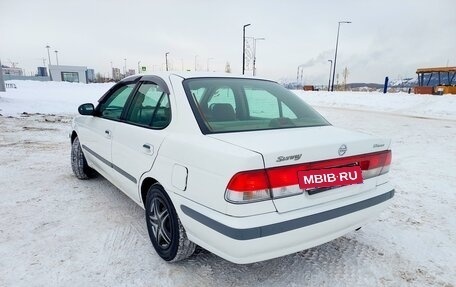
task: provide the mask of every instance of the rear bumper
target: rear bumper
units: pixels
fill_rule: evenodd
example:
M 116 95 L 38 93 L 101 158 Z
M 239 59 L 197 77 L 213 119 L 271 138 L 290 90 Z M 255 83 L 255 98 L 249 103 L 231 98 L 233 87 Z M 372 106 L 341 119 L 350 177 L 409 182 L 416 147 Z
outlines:
M 315 206 L 281 214 L 277 212 L 247 217 L 234 217 L 225 215 L 185 200 L 180 203 L 178 212 L 186 230 L 190 240 L 229 261 L 242 264 L 265 260 L 293 253 L 319 245 L 341 236 L 361 226 L 376 216 L 387 207 L 389 201 L 394 195 L 394 191 L 389 184 L 384 184 L 368 192 L 359 195 L 341 199 L 323 206 Z

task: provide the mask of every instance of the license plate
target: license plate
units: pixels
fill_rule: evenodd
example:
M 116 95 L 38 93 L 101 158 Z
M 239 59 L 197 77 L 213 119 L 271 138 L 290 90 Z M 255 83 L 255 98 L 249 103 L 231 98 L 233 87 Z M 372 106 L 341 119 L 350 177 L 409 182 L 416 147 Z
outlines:
M 361 168 L 358 166 L 350 166 L 352 167 L 347 167 L 324 169 L 316 170 L 298 171 L 298 175 L 299 185 L 301 189 L 307 189 L 327 187 L 333 187 L 350 185 L 363 183 L 362 172 Z

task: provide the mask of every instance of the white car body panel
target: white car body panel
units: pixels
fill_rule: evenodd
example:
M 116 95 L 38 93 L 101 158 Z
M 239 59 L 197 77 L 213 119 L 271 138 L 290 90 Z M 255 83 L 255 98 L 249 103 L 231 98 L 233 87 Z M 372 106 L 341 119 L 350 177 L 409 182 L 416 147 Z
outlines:
M 275 211 L 275 208 L 272 201 L 266 201 L 249 204 L 249 208 L 242 206 L 228 203 L 224 198 L 224 193 L 228 182 L 234 174 L 238 172 L 237 166 L 242 166 L 248 169 L 257 169 L 263 166 L 261 155 L 214 139 L 208 138 L 202 135 L 189 135 L 184 138 L 177 134 L 173 134 L 167 137 L 161 148 L 157 159 L 151 171 L 145 176 L 155 176 L 166 179 L 161 183 L 167 185 L 165 189 L 197 202 L 206 207 L 234 216 L 244 216 Z M 183 166 L 188 169 L 187 187 L 185 191 L 180 190 L 172 185 L 170 176 L 177 161 L 178 158 L 179 165 Z
M 265 163 L 265 167 L 272 167 L 309 162 L 319 161 L 327 159 L 339 158 L 338 150 L 341 144 L 345 144 L 349 147 L 343 157 L 367 153 L 375 152 L 389 148 L 390 141 L 385 139 L 376 138 L 372 136 L 331 126 L 324 126 L 320 127 L 313 127 L 271 130 L 248 132 L 217 134 L 212 134 L 208 136 L 219 139 L 247 149 L 259 152 L 263 155 Z M 292 160 L 277 162 L 277 157 L 282 156 L 294 155 L 297 154 L 303 154 L 299 160 Z M 382 148 L 373 148 L 374 144 L 382 145 Z
M 269 259 L 304 250 L 327 242 L 365 225 L 387 207 L 388 202 L 384 201 L 376 205 L 325 221 L 269 236 L 259 237 L 253 239 L 243 240 L 235 239 L 213 230 L 208 224 L 203 224 L 187 215 L 181 209 L 176 209 L 184 225 L 190 227 L 186 229 L 189 239 L 206 249 L 234 263 L 245 264 Z M 201 206 L 194 202 L 178 196 L 173 196 L 173 201 L 178 205 L 187 207 L 214 220 L 215 221 L 235 230 L 241 236 L 246 229 L 284 223 L 329 211 L 378 196 L 393 196 L 389 193 L 393 188 L 388 184 L 384 184 L 378 188 L 365 193 L 331 202 L 331 204 L 319 205 L 281 214 L 276 212 L 246 217 L 232 217 Z
M 101 156 L 97 158 L 94 153 L 86 152 L 84 153 L 89 164 L 98 170 L 102 170 L 106 173 L 110 174 L 110 168 L 103 162 L 101 158 L 111 162 L 111 145 L 112 133 L 115 127 L 115 122 L 109 120 L 91 117 L 75 117 L 77 131 L 80 141 L 83 146 L 89 146 L 91 150 Z M 106 134 L 107 130 L 110 134 Z
M 249 132 L 209 135 L 211 137 L 260 153 L 263 157 L 266 168 L 320 161 L 329 159 L 340 158 L 338 151 L 341 144 L 345 144 L 348 148 L 343 157 L 376 152 L 383 150 L 388 149 L 390 145 L 390 140 L 378 138 L 360 133 L 349 131 L 331 126 L 324 126 L 322 127 L 316 127 L 272 130 L 253 132 Z M 364 181 L 362 185 L 345 186 L 310 196 L 306 193 L 299 195 L 284 198 L 274 199 L 273 201 L 278 212 L 284 212 L 316 205 L 333 200 L 361 193 L 375 188 L 377 183 L 377 179 L 373 178 Z M 299 159 L 293 158 L 289 160 L 277 162 L 279 156 L 292 156 L 299 155 Z M 374 146 L 381 146 L 382 148 L 374 148 Z
M 141 200 L 138 190 L 138 179 L 146 172 L 150 170 L 156 158 L 160 148 L 167 134 L 167 131 L 147 129 L 145 128 L 122 123 L 118 123 L 116 127 L 112 140 L 112 161 L 115 166 L 120 168 L 125 175 L 116 177 L 117 186 L 126 192 L 128 192 L 130 197 L 136 197 L 138 202 Z M 143 146 L 148 146 L 148 148 Z
M 361 226 L 386 208 L 395 193 L 386 174 L 366 179 L 363 184 L 339 187 L 312 195 L 304 193 L 287 197 L 243 204 L 234 204 L 225 200 L 225 191 L 231 178 L 238 172 L 327 160 L 383 151 L 390 149 L 390 140 L 344 130 L 331 126 L 278 129 L 259 131 L 210 134 L 204 135 L 198 125 L 182 84 L 184 79 L 194 77 L 226 77 L 239 78 L 244 76 L 208 73 L 198 74 L 186 74 L 164 73 L 161 77 L 168 86 L 172 118 L 171 122 L 165 129 L 155 130 L 92 116 L 77 116 L 73 122 L 73 130 L 78 136 L 89 165 L 96 170 L 144 208 L 141 187 L 146 179 L 153 179 L 162 185 L 171 199 L 190 240 L 210 251 L 230 261 L 237 263 L 251 263 L 285 255 L 325 243 Z M 342 144 L 347 145 L 347 151 L 341 156 L 337 152 Z M 278 161 L 279 156 L 301 155 L 288 160 Z M 151 146 L 150 152 L 144 148 L 144 144 Z M 110 130 L 109 137 L 104 131 Z

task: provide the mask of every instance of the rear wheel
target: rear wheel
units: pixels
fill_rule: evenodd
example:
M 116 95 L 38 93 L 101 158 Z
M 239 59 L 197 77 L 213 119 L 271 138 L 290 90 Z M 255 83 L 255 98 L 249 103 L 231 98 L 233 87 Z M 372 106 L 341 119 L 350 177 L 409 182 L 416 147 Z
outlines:
M 174 262 L 182 260 L 190 256 L 194 253 L 196 245 L 192 242 L 188 240 L 186 233 L 168 196 L 162 187 L 157 184 L 153 184 L 150 188 L 147 194 L 145 208 L 147 226 L 149 235 L 154 248 L 160 257 L 167 261 Z
M 86 159 L 82 151 L 78 137 L 76 137 L 73 142 L 72 144 L 71 155 L 71 164 L 73 172 L 78 179 L 87 179 L 92 178 L 96 176 L 96 174 L 95 170 L 94 170 L 88 166 Z

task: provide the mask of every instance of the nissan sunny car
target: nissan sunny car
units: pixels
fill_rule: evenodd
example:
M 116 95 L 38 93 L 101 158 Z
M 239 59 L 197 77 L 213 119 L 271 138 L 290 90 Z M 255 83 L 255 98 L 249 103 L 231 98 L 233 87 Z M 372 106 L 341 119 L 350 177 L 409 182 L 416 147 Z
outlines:
M 265 260 L 293 253 L 325 243 L 360 227 L 387 207 L 395 192 L 387 180 L 391 159 L 390 140 L 350 131 L 335 127 L 296 95 L 273 81 L 228 74 L 164 73 L 155 75 L 136 75 L 124 79 L 115 85 L 101 97 L 97 105 L 84 104 L 79 107 L 79 115 L 73 119 L 71 135 L 71 162 L 74 173 L 79 179 L 88 179 L 99 173 L 145 209 L 147 229 L 153 246 L 160 257 L 167 261 L 177 261 L 189 257 L 198 245 L 229 261 L 242 264 Z

